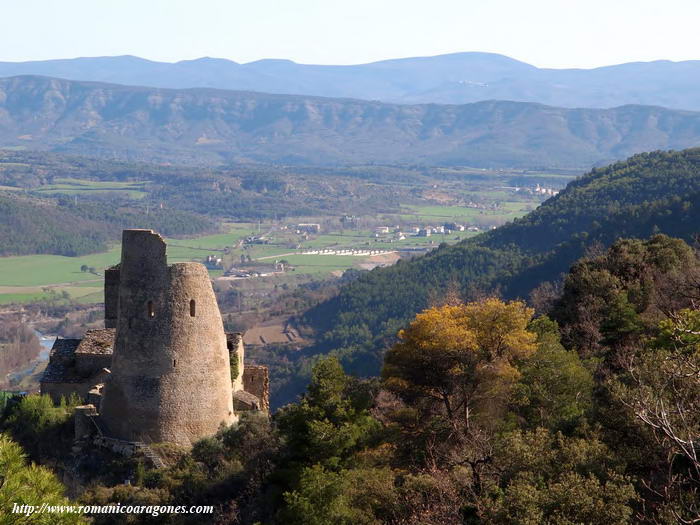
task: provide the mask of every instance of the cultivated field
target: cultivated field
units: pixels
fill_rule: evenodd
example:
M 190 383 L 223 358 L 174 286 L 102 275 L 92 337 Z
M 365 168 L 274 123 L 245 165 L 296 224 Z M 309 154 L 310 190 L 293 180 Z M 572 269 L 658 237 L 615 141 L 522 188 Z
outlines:
M 411 236 L 409 226 L 438 226 L 448 222 L 477 227 L 482 231 L 525 214 L 536 205 L 531 201 L 513 199 L 511 192 L 511 200 L 502 199 L 497 206 L 483 207 L 424 205 L 403 206 L 401 215 L 364 218 L 390 227 L 390 234 L 375 234 L 374 229 L 346 229 L 302 236 L 291 228 L 284 228 L 277 224 L 230 223 L 223 224 L 223 233 L 193 238 L 167 238 L 169 262 L 202 261 L 209 255 L 222 257 L 225 269 L 237 265 L 243 260 L 253 264 L 274 265 L 275 261 L 285 260 L 295 275 L 309 275 L 320 278 L 331 275 L 339 275 L 348 268 L 366 269 L 393 263 L 402 250 L 431 250 L 443 242 L 454 243 L 479 233 L 475 231 L 456 231 L 446 234 L 438 233 L 428 236 Z M 72 300 L 84 303 L 94 303 L 103 301 L 103 269 L 118 263 L 121 246 L 115 243 L 107 252 L 77 257 L 47 255 L 0 257 L 0 304 Z M 40 191 L 56 192 L 119 191 L 128 192 L 135 198 L 145 183 L 89 182 L 62 178 L 58 184 L 42 187 Z M 245 244 L 243 239 L 252 235 L 264 235 L 266 244 Z M 407 232 L 404 239 L 393 231 L 397 222 Z M 210 270 L 212 278 L 222 277 L 222 270 Z M 343 253 L 343 250 L 363 251 L 361 256 Z M 322 218 L 305 218 L 304 221 L 314 222 Z M 321 253 L 330 249 L 334 253 Z
M 88 180 L 68 178 L 57 178 L 54 179 L 53 184 L 43 186 L 33 191 L 41 195 L 84 195 L 109 194 L 127 197 L 134 199 L 141 199 L 147 195 L 145 188 L 147 182 L 92 181 Z

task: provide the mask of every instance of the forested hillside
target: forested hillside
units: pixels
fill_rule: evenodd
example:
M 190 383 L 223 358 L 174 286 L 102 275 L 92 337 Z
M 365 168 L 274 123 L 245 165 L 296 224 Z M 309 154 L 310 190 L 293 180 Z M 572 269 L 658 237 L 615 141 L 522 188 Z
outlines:
M 8 151 L 0 150 L 0 255 L 17 255 L 39 253 L 78 255 L 105 250 L 106 241 L 119 238 L 121 228 L 148 227 L 167 235 L 191 235 L 214 231 L 221 220 L 250 221 L 305 216 L 337 216 L 340 212 L 350 214 L 399 212 L 400 205 L 420 201 L 422 188 L 431 188 L 437 175 L 417 169 L 379 166 L 326 168 L 273 166 L 264 164 L 223 166 L 216 169 L 212 168 L 125 162 L 36 151 Z M 498 180 L 508 181 L 507 175 Z
M 531 103 L 494 100 L 462 105 L 402 105 L 360 100 L 203 89 L 174 90 L 82 82 L 30 76 L 0 79 L 0 148 L 39 149 L 113 159 L 196 165 L 218 165 L 229 162 L 257 162 L 305 165 L 396 164 L 447 165 L 506 168 L 555 168 L 582 169 L 653 149 L 680 149 L 700 145 L 700 113 L 650 106 L 628 105 L 610 109 L 566 109 Z
M 56 407 L 48 396 L 29 395 L 0 410 L 0 454 L 11 458 L 23 449 L 32 461 L 50 467 L 65 480 L 80 480 L 70 498 L 85 505 L 213 505 L 214 516 L 185 515 L 175 521 L 138 513 L 128 523 L 336 525 L 477 524 L 607 525 L 696 523 L 700 517 L 700 461 L 692 444 L 698 441 L 700 425 L 700 312 L 694 308 L 700 298 L 700 254 L 680 239 L 657 235 L 646 241 L 622 239 L 598 256 L 582 259 L 565 278 L 562 289 L 548 315 L 538 315 L 523 302 L 486 297 L 468 303 L 448 302 L 413 315 L 393 344 L 387 344 L 380 378 L 360 379 L 347 375 L 334 356 L 317 360 L 310 374 L 310 383 L 302 397 L 269 415 L 244 410 L 237 425 L 225 427 L 187 449 L 164 444 L 151 444 L 165 465 L 154 469 L 139 452 L 125 459 L 74 439 L 73 412 L 80 399 L 72 398 Z M 23 483 L 25 502 L 63 496 L 60 483 Z M 113 525 L 113 515 L 94 514 L 94 525 Z M 50 472 L 32 466 L 33 479 Z M 17 460 L 12 471 L 29 475 Z
M 407 320 L 445 294 L 456 293 L 468 298 L 495 291 L 507 298 L 526 297 L 543 282 L 556 281 L 574 262 L 588 251 L 596 251 L 622 237 L 644 238 L 659 232 L 690 240 L 700 229 L 700 148 L 677 152 L 657 152 L 638 155 L 619 163 L 593 171 L 568 185 L 566 189 L 523 218 L 497 229 L 453 246 L 442 246 L 425 256 L 363 274 L 355 281 L 343 287 L 338 295 L 306 313 L 305 320 L 322 335 L 315 351 L 337 350 L 351 370 L 365 374 L 376 374 L 381 360 L 381 350 Z M 539 300 L 546 300 L 547 286 L 538 289 Z
M 171 209 L 156 209 L 147 213 L 144 207 L 125 200 L 108 199 L 77 202 L 70 198 L 46 199 L 25 196 L 14 192 L 0 193 L 0 256 L 44 253 L 68 256 L 76 256 L 106 250 L 108 241 L 118 241 L 123 228 L 152 228 L 166 235 L 196 234 L 216 230 L 216 224 L 207 218 L 192 213 Z

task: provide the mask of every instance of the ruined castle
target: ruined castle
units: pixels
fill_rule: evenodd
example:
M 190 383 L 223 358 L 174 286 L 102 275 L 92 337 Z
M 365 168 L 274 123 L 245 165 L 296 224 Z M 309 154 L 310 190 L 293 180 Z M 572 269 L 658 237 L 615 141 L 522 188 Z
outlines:
M 166 245 L 162 238 L 151 230 L 125 230 L 123 234 L 121 263 L 105 272 L 105 329 L 88 331 L 83 339 L 58 339 L 54 344 L 48 365 L 41 382 L 41 390 L 56 400 L 74 393 L 80 396 L 86 404 L 78 409 L 78 418 L 88 416 L 101 435 L 121 441 L 146 443 L 169 442 L 188 446 L 198 439 L 212 435 L 222 426 L 236 422 L 241 411 L 248 410 L 268 411 L 268 380 L 266 366 L 245 366 L 242 334 L 226 334 L 206 267 L 196 262 L 167 264 Z

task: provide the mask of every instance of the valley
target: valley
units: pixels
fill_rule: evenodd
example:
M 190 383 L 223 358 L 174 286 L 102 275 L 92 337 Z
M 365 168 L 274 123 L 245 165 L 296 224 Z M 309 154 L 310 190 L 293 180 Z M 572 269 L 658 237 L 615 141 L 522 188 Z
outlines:
M 86 159 L 46 153 L 0 151 L 0 203 L 5 202 L 5 220 L 13 229 L 0 230 L 0 240 L 6 255 L 0 258 L 0 314 L 23 321 L 45 333 L 71 337 L 101 325 L 100 306 L 103 300 L 104 270 L 119 261 L 121 227 L 152 228 L 165 233 L 169 262 L 197 261 L 207 265 L 228 329 L 245 332 L 251 355 L 265 355 L 270 347 L 286 347 L 294 353 L 312 344 L 316 336 L 305 328 L 299 314 L 360 273 L 426 254 L 442 245 L 455 244 L 525 215 L 563 187 L 575 175 L 565 172 L 489 170 L 467 168 L 433 169 L 394 166 L 294 167 L 238 165 L 213 170 Z M 68 244 L 42 243 L 43 253 L 30 253 L 41 235 L 55 240 L 64 234 Z M 34 389 L 42 368 L 39 363 L 36 373 L 23 379 L 22 388 Z
M 402 1 L 195 2 L 54 2 L 36 0 L 3 4 L 0 56 L 0 525 L 657 525 L 700 524 L 700 65 L 696 38 L 699 2 L 516 2 Z

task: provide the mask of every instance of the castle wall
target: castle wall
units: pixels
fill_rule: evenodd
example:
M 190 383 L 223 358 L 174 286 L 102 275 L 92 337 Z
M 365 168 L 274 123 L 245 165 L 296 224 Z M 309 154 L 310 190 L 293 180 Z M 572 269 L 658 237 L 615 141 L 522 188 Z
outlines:
M 234 391 L 243 389 L 244 356 L 244 347 L 243 338 L 241 333 L 226 333 L 227 346 L 232 369 L 234 365 L 233 360 L 237 360 L 237 368 L 238 374 L 236 378 L 231 377 L 233 382 L 232 387 Z
M 76 354 L 75 359 L 75 366 L 77 373 L 85 377 L 89 377 L 98 371 L 104 368 L 111 369 L 111 362 L 112 354 Z
M 222 423 L 228 425 L 235 421 L 232 404 L 229 358 L 222 321 L 206 268 L 198 263 L 179 263 L 167 266 L 165 244 L 160 236 L 149 230 L 126 230 L 123 235 L 122 260 L 120 266 L 117 332 L 112 360 L 112 374 L 105 387 L 99 414 L 110 436 L 130 441 L 159 442 L 167 441 L 187 445 L 202 437 L 214 434 Z
M 247 392 L 252 394 L 260 400 L 260 409 L 264 411 L 269 411 L 269 382 L 268 369 L 266 366 L 254 365 L 249 365 L 245 367 L 243 374 L 243 389 Z
M 104 290 L 105 320 L 105 328 L 116 328 L 118 315 L 118 302 L 119 294 L 120 270 L 118 266 L 108 268 L 105 272 Z

